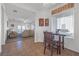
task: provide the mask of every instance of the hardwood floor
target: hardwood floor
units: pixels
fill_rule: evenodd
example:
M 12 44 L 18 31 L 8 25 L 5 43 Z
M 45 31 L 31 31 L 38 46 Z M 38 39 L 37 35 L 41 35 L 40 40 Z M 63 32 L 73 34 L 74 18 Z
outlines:
M 9 41 L 7 41 L 6 45 L 3 45 L 2 47 L 2 51 L 1 56 L 45 56 L 50 56 L 50 54 L 49 50 L 47 50 L 45 55 L 43 53 L 43 48 L 44 50 L 43 45 L 43 43 L 34 43 L 33 38 L 23 38 L 22 40 L 18 40 L 16 37 L 16 39 L 12 39 Z M 79 53 L 73 52 L 69 50 L 65 49 L 64 49 L 61 54 L 60 56 L 79 56 Z M 57 56 L 55 49 L 54 51 L 54 56 Z

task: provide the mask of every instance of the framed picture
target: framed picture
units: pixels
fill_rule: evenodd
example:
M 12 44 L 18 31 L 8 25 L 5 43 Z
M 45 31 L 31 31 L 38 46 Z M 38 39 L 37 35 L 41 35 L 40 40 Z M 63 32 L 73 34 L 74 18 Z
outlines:
M 39 18 L 39 26 L 44 26 L 44 18 Z
M 45 26 L 49 26 L 49 19 L 47 19 L 49 18 L 45 19 Z
M 14 24 L 11 24 L 11 27 L 14 27 Z

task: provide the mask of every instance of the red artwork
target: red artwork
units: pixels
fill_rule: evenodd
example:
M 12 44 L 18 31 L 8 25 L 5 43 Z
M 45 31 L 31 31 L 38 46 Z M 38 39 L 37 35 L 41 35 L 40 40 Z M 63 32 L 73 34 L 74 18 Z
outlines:
M 45 26 L 49 26 L 49 19 L 45 19 Z
M 44 26 L 44 18 L 40 18 L 39 21 L 39 26 Z

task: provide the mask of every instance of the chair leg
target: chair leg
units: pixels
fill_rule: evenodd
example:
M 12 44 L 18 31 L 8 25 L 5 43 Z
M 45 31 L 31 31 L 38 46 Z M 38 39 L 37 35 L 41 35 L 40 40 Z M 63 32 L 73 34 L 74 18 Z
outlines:
M 59 46 L 57 42 L 57 54 L 61 54 L 61 47 L 60 44 Z
M 62 47 L 64 50 L 64 43 L 62 43 Z
M 57 46 L 57 56 L 59 53 L 59 46 Z
M 50 48 L 50 44 L 47 44 L 46 46 L 49 50 Z
M 61 47 L 59 45 L 59 54 L 61 54 Z
M 57 41 L 57 54 L 59 54 L 59 43 Z
M 64 50 L 64 37 L 62 37 L 62 47 Z
M 45 46 L 44 49 L 44 53 L 45 55 L 46 48 Z
M 53 54 L 53 45 L 51 48 L 51 57 Z
M 45 55 L 46 47 L 46 43 L 44 43 L 44 53 Z

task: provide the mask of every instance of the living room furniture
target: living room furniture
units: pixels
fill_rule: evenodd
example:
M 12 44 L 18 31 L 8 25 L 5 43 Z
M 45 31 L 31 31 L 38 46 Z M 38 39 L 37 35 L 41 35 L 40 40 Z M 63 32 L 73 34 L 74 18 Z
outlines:
M 22 32 L 22 36 L 23 38 L 30 37 L 34 37 L 34 30 L 25 30 Z
M 9 33 L 9 38 L 16 38 L 18 34 L 16 33 L 18 32 L 12 31 Z

